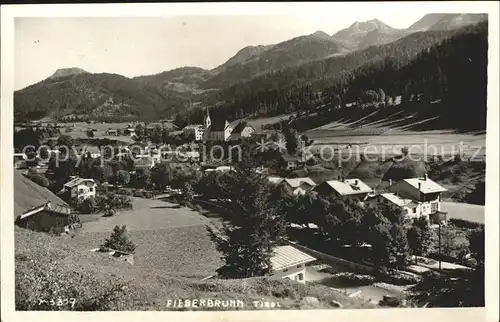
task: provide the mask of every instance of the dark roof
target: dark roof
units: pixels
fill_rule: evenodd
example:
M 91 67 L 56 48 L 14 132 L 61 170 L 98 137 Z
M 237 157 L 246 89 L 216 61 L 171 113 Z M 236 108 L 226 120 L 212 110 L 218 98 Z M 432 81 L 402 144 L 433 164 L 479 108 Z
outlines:
M 254 128 L 251 125 L 246 122 L 241 122 L 237 124 L 232 131 L 232 133 L 240 133 L 248 126 Z
M 224 119 L 218 118 L 216 119 L 211 119 L 211 124 L 209 128 L 210 131 L 224 131 L 226 128 L 226 120 Z
M 302 158 L 295 156 L 294 156 L 287 154 L 282 154 L 282 159 L 286 162 L 291 162 L 295 161 L 298 162 L 302 162 Z
M 49 201 L 54 209 L 57 206 L 64 206 L 69 208 L 68 204 L 61 199 L 49 190 L 35 183 L 15 170 L 13 175 L 14 179 L 14 218 L 17 219 L 17 217 L 35 208 L 37 208 L 46 205 Z

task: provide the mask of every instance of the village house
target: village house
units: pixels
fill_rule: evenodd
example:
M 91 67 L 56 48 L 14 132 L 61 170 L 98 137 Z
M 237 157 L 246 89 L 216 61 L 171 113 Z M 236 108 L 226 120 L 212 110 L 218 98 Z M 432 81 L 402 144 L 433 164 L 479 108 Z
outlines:
M 49 190 L 40 186 L 16 171 L 14 171 L 14 221 L 16 225 L 20 227 L 37 231 L 57 233 L 69 233 L 74 227 L 80 223 L 78 215 L 73 214 L 69 205 Z
M 96 146 L 86 146 L 84 151 L 86 156 L 89 155 L 93 159 L 99 158 L 101 157 L 101 153 L 100 149 Z
M 282 180 L 279 184 L 283 185 L 291 190 L 294 195 L 303 195 L 308 191 L 312 189 L 316 186 L 316 184 L 313 180 L 308 177 L 303 177 L 299 178 L 286 178 Z
M 233 129 L 231 133 L 230 140 L 237 140 L 250 137 L 253 132 L 255 132 L 255 128 L 246 122 L 239 122 Z
M 161 156 L 159 153 L 157 158 L 149 155 L 138 155 L 134 157 L 134 166 L 136 169 L 141 168 L 145 168 L 149 169 L 153 168 L 156 164 L 160 162 Z
M 223 120 L 219 118 L 212 121 L 207 108 L 207 114 L 205 117 L 205 130 L 203 139 L 206 141 L 228 141 L 229 138 L 232 132 L 232 128 L 227 120 Z
M 268 276 L 272 279 L 289 279 L 304 284 L 306 281 L 306 272 L 305 265 L 316 260 L 317 259 L 301 251 L 290 245 L 280 246 L 274 248 L 274 256 L 271 257 L 271 270 Z
M 112 136 L 117 136 L 118 134 L 118 130 L 114 129 L 108 129 L 105 133 L 107 134 L 105 135 Z
M 204 130 L 203 125 L 197 124 L 191 124 L 193 125 L 188 125 L 182 129 L 182 132 L 187 135 L 193 135 L 195 139 L 195 141 L 201 141 L 203 140 Z
M 332 196 L 330 195 L 338 196 L 347 197 L 355 199 L 362 201 L 367 197 L 367 195 L 373 191 L 373 189 L 361 180 L 356 178 L 346 179 L 342 177 L 339 177 L 339 180 L 332 180 L 326 181 L 316 187 L 315 190 L 318 194 L 325 196 Z
M 64 193 L 67 199 L 73 202 L 73 201 L 80 202 L 84 200 L 96 197 L 96 190 L 97 186 L 96 182 L 92 179 L 80 178 L 81 177 L 71 176 L 69 181 L 64 185 Z
M 385 193 L 391 193 L 403 200 L 411 200 L 411 202 L 405 204 L 404 208 L 406 208 L 409 217 L 416 218 L 424 216 L 429 220 L 435 222 L 438 218 L 442 218 L 445 213 L 441 211 L 441 197 L 442 193 L 448 190 L 441 186 L 424 174 L 424 176 L 420 178 L 410 178 L 401 180 L 391 185 L 386 189 Z
M 305 163 L 302 159 L 301 157 L 289 155 L 290 154 L 282 154 L 281 157 L 281 161 L 282 167 L 286 169 L 287 170 L 294 170 L 298 168 L 303 167 Z
M 224 173 L 232 171 L 232 172 L 236 172 L 235 168 L 230 166 L 218 166 L 220 167 L 213 168 L 209 168 L 204 170 L 204 172 L 211 172 L 215 171 L 216 172 L 220 172 Z
M 267 178 L 270 183 L 277 185 L 281 183 L 281 182 L 285 179 L 277 176 L 270 176 Z
M 130 127 L 128 128 L 126 128 L 123 132 L 125 135 L 130 136 L 132 137 L 136 135 L 135 129 Z

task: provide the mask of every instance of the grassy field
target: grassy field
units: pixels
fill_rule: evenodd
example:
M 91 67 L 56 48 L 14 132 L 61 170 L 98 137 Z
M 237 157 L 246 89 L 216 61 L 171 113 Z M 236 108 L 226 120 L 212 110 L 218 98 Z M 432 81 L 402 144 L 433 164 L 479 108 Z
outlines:
M 448 219 L 458 219 L 465 220 L 477 223 L 484 224 L 485 222 L 485 207 L 480 205 L 474 205 L 465 203 L 451 202 L 441 202 L 442 211 L 449 213 L 447 215 Z
M 126 225 L 131 239 L 137 246 L 136 253 L 134 257 L 134 265 L 149 270 L 166 272 L 175 275 L 205 277 L 214 273 L 216 269 L 222 265 L 219 254 L 207 234 L 206 225 L 218 219 L 209 219 L 196 212 L 184 207 L 176 209 L 172 208 L 173 204 L 158 200 L 132 198 L 134 209 L 119 212 L 114 216 L 101 218 L 96 221 L 88 221 L 69 242 L 77 248 L 89 250 L 100 246 L 110 234 L 115 225 Z
M 118 136 L 110 136 L 106 134 L 107 129 L 112 129 L 116 130 L 121 129 L 122 131 L 126 128 L 129 123 L 126 122 L 122 123 L 104 123 L 90 124 L 83 122 L 73 122 L 71 123 L 62 123 L 66 127 L 60 130 L 62 134 L 69 135 L 75 139 L 80 138 L 87 138 L 87 131 L 90 129 L 95 129 L 94 136 L 96 138 L 105 138 L 117 140 L 127 143 L 132 143 L 135 141 L 129 136 L 124 135 Z M 65 131 L 66 128 L 71 128 L 70 132 Z
M 243 310 L 254 310 L 253 301 L 262 300 L 278 303 L 281 309 L 325 309 L 338 307 L 333 301 L 341 303 L 344 308 L 374 308 L 375 306 L 363 300 L 348 297 L 322 285 L 303 285 L 287 280 L 271 281 L 264 278 L 256 278 L 236 280 L 218 280 L 200 281 L 200 278 L 212 273 L 220 264 L 219 256 L 206 236 L 203 225 L 194 225 L 195 220 L 180 220 L 182 209 L 176 210 L 177 221 L 171 218 L 170 224 L 178 226 L 174 228 L 167 228 L 165 223 L 159 230 L 140 230 L 149 227 L 147 209 L 143 207 L 144 213 L 136 208 L 135 212 L 120 213 L 111 218 L 121 223 L 122 218 L 142 214 L 142 220 L 138 220 L 134 229 L 130 231 L 130 237 L 137 245 L 133 266 L 104 254 L 88 251 L 102 243 L 109 233 L 94 227 L 85 233 L 86 226 L 73 239 L 68 236 L 56 237 L 19 228 L 15 228 L 16 286 L 16 302 L 20 301 L 26 306 L 36 309 L 34 303 L 41 297 L 70 297 L 77 293 L 81 302 L 92 301 L 104 291 L 111 281 L 120 285 L 124 285 L 106 306 L 106 310 L 180 310 L 169 307 L 169 301 L 183 299 L 202 299 L 241 300 L 244 304 Z M 302 299 L 307 296 L 315 297 L 320 301 L 310 304 Z M 165 209 L 165 218 L 172 214 L 173 209 Z M 42 285 L 50 285 L 55 286 L 48 289 Z M 189 215 L 189 211 L 184 210 L 184 214 Z M 140 222 L 144 222 L 144 226 L 140 226 Z

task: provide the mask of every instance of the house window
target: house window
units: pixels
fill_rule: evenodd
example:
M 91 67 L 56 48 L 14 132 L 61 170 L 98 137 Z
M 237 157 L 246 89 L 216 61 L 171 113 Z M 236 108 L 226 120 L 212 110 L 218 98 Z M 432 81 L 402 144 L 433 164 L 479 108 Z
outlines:
M 80 188 L 79 190 L 78 188 L 78 192 L 79 194 L 84 193 L 84 189 Z
M 301 268 L 301 265 L 298 265 L 295 267 L 300 268 Z
M 436 202 L 432 203 L 431 204 L 431 212 L 434 213 L 438 211 L 439 210 L 438 203 Z
M 413 208 L 413 213 L 415 214 L 417 209 L 415 208 Z
M 304 278 L 304 274 L 303 273 L 299 273 L 298 276 L 298 278 L 301 282 Z
M 288 269 L 283 269 L 283 272 L 288 272 Z
M 91 186 L 89 189 L 89 192 L 93 192 L 93 188 Z

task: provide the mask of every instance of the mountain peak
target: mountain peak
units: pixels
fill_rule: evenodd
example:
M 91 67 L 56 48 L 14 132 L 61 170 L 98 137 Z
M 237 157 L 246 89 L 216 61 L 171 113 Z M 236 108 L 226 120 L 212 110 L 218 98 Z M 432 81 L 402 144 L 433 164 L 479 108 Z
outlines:
M 73 75 L 77 75 L 81 74 L 88 73 L 88 72 L 80 68 L 76 67 L 72 67 L 68 68 L 65 68 L 57 69 L 53 75 L 48 78 L 54 78 L 65 77 Z
M 329 36 L 326 32 L 319 30 L 315 32 L 311 35 L 325 38 L 330 38 L 330 34 Z

